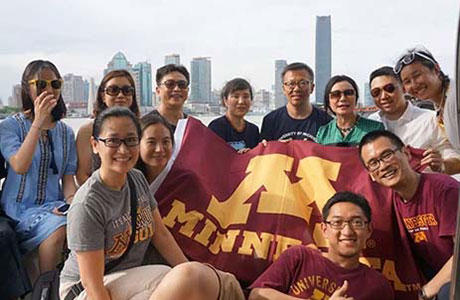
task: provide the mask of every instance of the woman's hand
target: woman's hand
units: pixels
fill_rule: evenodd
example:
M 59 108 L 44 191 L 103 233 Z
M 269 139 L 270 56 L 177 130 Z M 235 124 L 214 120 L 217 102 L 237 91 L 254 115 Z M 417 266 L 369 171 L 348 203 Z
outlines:
M 53 109 L 57 104 L 57 100 L 53 94 L 45 91 L 38 95 L 34 101 L 34 120 L 32 126 L 37 126 L 40 130 L 46 120 L 50 115 Z

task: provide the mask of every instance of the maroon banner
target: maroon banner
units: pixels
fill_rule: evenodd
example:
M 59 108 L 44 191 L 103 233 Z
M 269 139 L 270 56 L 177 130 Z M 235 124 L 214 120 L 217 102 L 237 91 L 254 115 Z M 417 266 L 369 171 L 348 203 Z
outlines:
M 252 282 L 289 246 L 301 244 L 312 244 L 325 249 L 327 244 L 320 230 L 321 210 L 327 200 L 337 191 L 352 191 L 366 197 L 371 204 L 373 215 L 372 223 L 374 230 L 363 252 L 362 261 L 382 272 L 393 285 L 398 299 L 416 299 L 421 280 L 411 253 L 404 227 L 396 215 L 391 198 L 391 191 L 371 181 L 360 161 L 357 148 L 328 147 L 306 141 L 269 142 L 265 148 L 262 144 L 244 154 L 238 154 L 221 139 L 197 120 L 189 117 L 182 136 L 179 127 L 175 135 L 182 138 L 179 152 L 172 167 L 155 195 L 164 221 L 187 256 L 192 260 L 210 263 L 220 269 L 233 273 L 244 285 Z M 414 166 L 420 162 L 421 150 L 413 150 Z

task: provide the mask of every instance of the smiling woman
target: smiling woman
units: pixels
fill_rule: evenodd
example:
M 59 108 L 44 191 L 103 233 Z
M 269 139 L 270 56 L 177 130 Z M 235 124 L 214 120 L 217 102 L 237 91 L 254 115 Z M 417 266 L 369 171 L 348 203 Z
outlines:
M 146 295 L 141 299 L 147 299 L 170 268 L 166 266 L 141 266 L 145 252 L 150 242 L 154 245 L 170 264 L 174 266 L 187 260 L 169 232 L 163 225 L 155 200 L 151 194 L 144 176 L 138 171 L 133 169 L 139 155 L 139 137 L 141 132 L 137 117 L 127 108 L 113 107 L 103 111 L 94 121 L 92 133 L 91 144 L 94 152 L 99 154 L 102 166 L 80 187 L 75 196 L 75 202 L 69 210 L 68 245 L 72 252 L 64 267 L 61 276 L 60 296 L 63 300 L 68 293 L 74 293 L 72 297 L 99 299 L 108 299 L 109 292 L 118 299 L 129 299 L 135 296 Z M 85 291 L 76 294 L 70 290 L 80 282 Z M 124 271 L 116 276 L 102 275 L 112 271 Z M 82 235 L 81 232 L 90 233 Z
M 316 138 L 318 143 L 325 144 L 343 146 L 354 146 L 358 144 L 363 136 L 368 132 L 384 128 L 383 123 L 361 117 L 354 112 L 359 97 L 357 85 L 353 79 L 345 75 L 336 75 L 330 79 L 326 86 L 324 96 L 324 102 L 327 110 L 336 116 L 336 120 L 331 120 L 328 124 L 320 127 Z
M 164 118 L 158 115 L 149 114 L 141 118 L 141 126 L 142 132 L 140 146 L 140 157 L 138 161 L 137 168 L 142 171 L 148 182 L 150 184 L 155 180 L 158 175 L 165 167 L 171 157 L 174 144 L 174 135 L 172 129 Z
M 136 98 L 135 83 L 129 72 L 125 70 L 115 70 L 106 74 L 102 80 L 98 90 L 96 104 L 94 112 L 94 116 L 96 117 L 107 108 L 117 106 L 129 108 L 138 118 L 139 114 L 139 108 Z M 79 185 L 82 185 L 95 169 L 99 167 L 100 163 L 97 155 L 92 155 L 92 151 L 90 145 L 90 138 L 92 134 L 93 120 L 81 126 L 78 132 L 76 142 L 77 147 L 78 163 L 76 178 Z

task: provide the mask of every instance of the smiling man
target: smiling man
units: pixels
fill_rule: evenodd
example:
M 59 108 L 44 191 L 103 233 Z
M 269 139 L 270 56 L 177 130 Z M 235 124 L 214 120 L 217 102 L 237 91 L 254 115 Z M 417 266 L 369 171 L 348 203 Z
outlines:
M 444 130 L 438 126 L 436 115 L 434 111 L 418 108 L 404 98 L 404 94 L 403 87 L 398 76 L 394 73 L 393 68 L 386 66 L 377 69 L 371 73 L 369 82 L 371 93 L 376 105 L 381 110 L 369 116 L 369 118 L 383 123 L 386 129 L 396 134 L 405 144 L 418 148 L 426 150 L 423 155 L 424 157 L 421 163 L 429 165 L 432 171 L 442 172 L 448 174 L 455 174 L 460 172 L 460 153 L 452 147 Z
M 431 299 L 438 294 L 438 299 L 448 299 L 443 296 L 448 292 L 452 266 L 452 260 L 458 201 L 459 183 L 450 177 L 442 174 L 419 174 L 412 169 L 409 163 L 410 153 L 401 140 L 394 134 L 388 131 L 374 131 L 363 137 L 359 146 L 360 156 L 372 179 L 381 185 L 392 189 L 394 205 L 404 224 L 405 229 L 408 233 L 413 251 L 421 271 L 429 281 L 423 286 L 420 292 L 420 299 Z
M 316 135 L 319 127 L 328 123 L 332 119 L 327 113 L 313 106 L 310 102 L 310 96 L 314 89 L 314 75 L 312 69 L 304 63 L 293 63 L 286 66 L 282 73 L 283 91 L 288 100 L 287 105 L 279 108 L 271 112 L 264 117 L 261 130 L 261 138 L 270 141 L 270 140 L 305 139 L 316 141 Z
M 366 199 L 359 195 L 349 192 L 337 192 L 325 205 L 322 212 L 324 221 L 321 225 L 322 232 L 329 243 L 328 252 L 323 253 L 305 246 L 294 246 L 286 250 L 251 286 L 250 300 L 265 299 L 334 299 L 389 300 L 393 299 L 393 291 L 388 281 L 378 272 L 360 263 L 359 258 L 360 254 L 372 232 L 371 217 L 371 209 Z
M 163 116 L 175 132 L 178 120 L 188 117 L 183 111 L 184 104 L 188 97 L 190 77 L 189 73 L 184 66 L 172 64 L 168 64 L 158 69 L 156 73 L 156 92 L 160 99 L 160 103 L 158 107 L 148 114 L 154 114 Z

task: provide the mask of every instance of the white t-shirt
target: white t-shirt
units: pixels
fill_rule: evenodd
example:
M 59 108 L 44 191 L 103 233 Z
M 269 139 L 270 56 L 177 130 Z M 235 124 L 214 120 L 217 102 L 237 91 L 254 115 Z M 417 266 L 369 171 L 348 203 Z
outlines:
M 455 82 L 451 79 L 448 90 L 447 89 L 446 99 L 443 116 L 443 120 L 446 132 L 450 142 L 455 149 L 460 149 L 460 128 L 459 130 L 460 122 L 459 117 L 457 114 L 457 110 L 458 106 L 457 97 L 456 93 L 457 93 Z
M 434 111 L 420 108 L 408 102 L 407 108 L 401 117 L 396 120 L 388 120 L 381 111 L 371 114 L 369 118 L 383 123 L 386 129 L 394 133 L 402 140 L 404 144 L 417 148 L 424 149 L 430 148 L 438 150 L 444 159 L 455 157 L 460 158 L 460 153 L 456 151 L 448 139 L 445 130 L 438 125 L 436 114 Z

